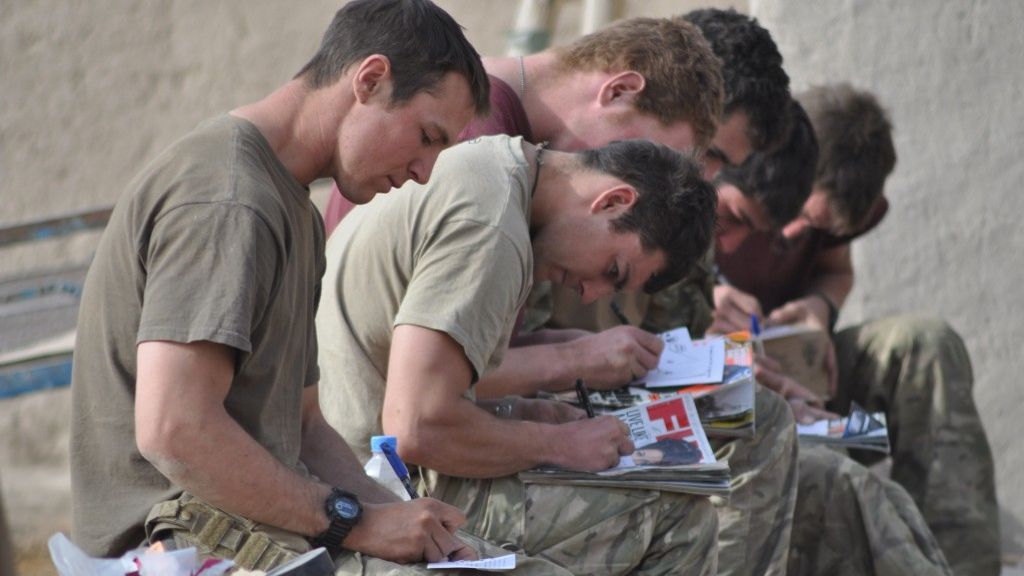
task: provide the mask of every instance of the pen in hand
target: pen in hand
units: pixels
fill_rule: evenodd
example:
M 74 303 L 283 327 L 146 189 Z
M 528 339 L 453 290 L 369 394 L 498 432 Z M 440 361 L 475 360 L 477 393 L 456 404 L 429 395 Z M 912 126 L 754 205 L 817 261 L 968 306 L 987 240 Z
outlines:
M 381 443 L 381 450 L 385 456 L 395 473 L 405 488 L 411 499 L 417 499 L 418 495 L 411 485 L 410 476 L 407 468 L 392 446 L 387 443 Z
M 590 401 L 589 392 L 582 379 L 576 379 L 575 386 L 579 403 L 583 407 L 587 414 L 588 418 L 594 418 L 595 415 L 593 407 Z
M 628 318 L 621 309 L 615 301 L 611 301 L 609 305 L 611 310 L 621 325 L 627 326 L 631 324 Z
M 761 330 L 759 321 L 756 314 L 751 314 L 750 320 L 751 324 L 751 332 L 754 348 L 757 355 L 763 357 L 765 356 L 764 344 L 761 338 Z

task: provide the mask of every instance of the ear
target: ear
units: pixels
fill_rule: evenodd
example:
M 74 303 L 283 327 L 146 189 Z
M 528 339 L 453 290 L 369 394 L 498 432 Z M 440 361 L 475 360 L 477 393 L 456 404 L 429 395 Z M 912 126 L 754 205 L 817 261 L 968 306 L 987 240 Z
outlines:
M 590 206 L 590 213 L 595 214 L 604 213 L 614 217 L 631 209 L 635 204 L 638 198 L 638 194 L 634 188 L 624 183 L 600 193 Z
M 361 104 L 365 104 L 373 97 L 383 94 L 389 95 L 391 72 L 390 60 L 385 56 L 378 54 L 374 54 L 365 58 L 358 66 L 352 78 L 352 87 L 356 98 Z
M 626 102 L 631 104 L 640 93 L 644 90 L 646 83 L 644 76 L 638 72 L 627 70 L 613 75 L 601 85 L 598 96 L 600 105 L 604 106 L 615 103 Z

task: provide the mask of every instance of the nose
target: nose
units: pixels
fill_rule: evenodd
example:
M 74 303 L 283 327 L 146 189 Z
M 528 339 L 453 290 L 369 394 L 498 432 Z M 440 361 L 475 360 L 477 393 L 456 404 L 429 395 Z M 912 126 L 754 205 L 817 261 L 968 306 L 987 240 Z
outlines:
M 426 153 L 421 157 L 413 161 L 409 166 L 410 177 L 416 182 L 420 184 L 425 184 L 428 182 L 440 151 L 431 151 Z
M 588 305 L 603 297 L 615 293 L 615 287 L 611 282 L 603 281 L 581 281 L 580 285 L 582 293 L 580 300 L 583 305 Z
M 811 224 L 804 217 L 799 217 L 786 225 L 782 228 L 782 236 L 788 240 L 793 240 L 800 237 L 807 231 Z

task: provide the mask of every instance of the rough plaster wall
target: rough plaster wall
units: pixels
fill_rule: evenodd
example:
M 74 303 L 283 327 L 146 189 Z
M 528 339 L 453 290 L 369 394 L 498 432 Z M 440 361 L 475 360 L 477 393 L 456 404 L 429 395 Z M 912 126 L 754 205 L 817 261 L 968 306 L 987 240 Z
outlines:
M 975 397 L 987 427 L 996 459 L 998 490 L 1003 509 L 1004 549 L 1019 551 L 1024 545 L 1021 524 L 1024 519 L 1024 450 L 1020 449 L 1020 423 L 1024 421 L 1024 389 L 1020 385 L 1023 366 L 1019 353 L 1024 336 L 1024 313 L 1019 310 L 1021 286 L 1024 282 L 1024 228 L 1020 223 L 1024 200 L 1019 188 L 1024 180 L 1024 109 L 1019 102 L 1024 91 L 1024 35 L 1024 3 L 1008 0 L 867 2 L 852 0 L 830 2 L 826 11 L 821 4 L 780 0 L 753 0 L 750 10 L 777 38 L 796 88 L 845 80 L 876 93 L 892 113 L 899 162 L 886 190 L 893 209 L 877 230 L 853 246 L 857 284 L 843 317 L 846 323 L 903 311 L 918 311 L 944 317 L 963 335 L 972 356 L 976 376 Z

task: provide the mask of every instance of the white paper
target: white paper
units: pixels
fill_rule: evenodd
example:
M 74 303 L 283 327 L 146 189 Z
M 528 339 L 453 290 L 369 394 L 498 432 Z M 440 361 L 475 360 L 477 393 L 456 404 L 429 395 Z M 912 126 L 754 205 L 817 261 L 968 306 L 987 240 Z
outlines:
M 659 361 L 659 366 L 637 381 L 649 388 L 681 386 L 699 384 L 717 383 L 722 381 L 725 359 L 725 340 L 716 338 L 687 343 L 680 341 L 667 342 Z
M 509 570 L 516 568 L 516 556 L 513 554 L 508 554 L 503 556 L 472 561 L 463 560 L 463 561 L 442 562 L 428 563 L 427 569 L 470 569 L 494 571 Z

